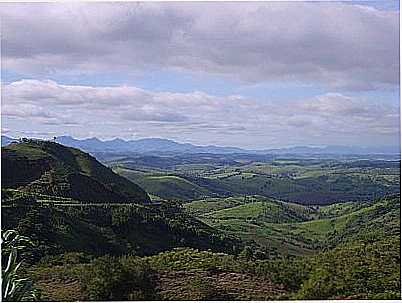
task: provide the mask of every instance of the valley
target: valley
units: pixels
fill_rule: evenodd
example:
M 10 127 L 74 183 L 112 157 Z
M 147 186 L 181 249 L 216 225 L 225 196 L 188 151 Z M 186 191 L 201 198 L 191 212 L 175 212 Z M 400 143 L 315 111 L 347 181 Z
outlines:
M 339 299 L 346 298 L 369 299 L 400 299 L 400 160 L 387 155 L 315 157 L 283 156 L 240 154 L 180 154 L 172 155 L 157 153 L 143 154 L 103 152 L 91 154 L 53 142 L 37 140 L 9 144 L 2 148 L 2 230 L 14 229 L 32 240 L 33 244 L 24 254 L 24 270 L 44 301 L 108 300 L 253 300 L 316 299 Z
M 293 157 L 256 157 L 252 155 L 196 155 L 170 156 L 155 156 L 151 157 L 133 156 L 114 160 L 112 155 L 103 158 L 104 163 L 111 167 L 115 172 L 140 185 L 149 193 L 157 197 L 170 200 L 174 199 L 186 201 L 205 198 L 219 197 L 257 195 L 275 198 L 285 201 L 308 205 L 324 205 L 342 201 L 362 201 L 400 192 L 400 160 L 390 159 L 371 159 L 366 157 L 346 156 L 342 158 L 316 159 L 301 159 Z

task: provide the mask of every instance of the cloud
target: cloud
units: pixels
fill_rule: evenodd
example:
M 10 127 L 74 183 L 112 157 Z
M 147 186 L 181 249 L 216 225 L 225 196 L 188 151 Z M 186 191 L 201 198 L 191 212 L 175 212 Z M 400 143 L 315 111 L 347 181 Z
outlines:
M 218 74 L 230 78 L 253 83 L 271 81 L 288 81 L 320 84 L 332 89 L 367 90 L 394 87 L 399 84 L 399 12 L 377 10 L 366 6 L 337 3 L 278 2 L 240 3 L 130 3 L 95 3 L 1 4 L 0 11 L 2 22 L 2 34 L 4 67 L 12 71 L 41 75 L 46 78 L 59 73 L 93 74 L 113 71 L 126 73 L 154 69 L 171 69 L 202 73 Z
M 197 91 L 189 93 L 157 92 L 129 86 L 103 87 L 64 85 L 48 80 L 20 80 L 3 86 L 2 118 L 4 127 L 22 132 L 21 126 L 30 127 L 42 133 L 48 132 L 62 134 L 68 133 L 79 137 L 96 136 L 103 138 L 117 137 L 132 138 L 134 133 L 141 137 L 166 137 L 179 140 L 207 144 L 215 142 L 227 145 L 239 145 L 257 147 L 268 147 L 272 144 L 296 144 L 301 143 L 320 144 L 354 142 L 363 142 L 371 143 L 378 138 L 394 143 L 399 133 L 399 109 L 388 102 L 376 102 L 362 97 L 348 96 L 337 93 L 330 93 L 300 100 L 290 100 L 280 103 L 273 100 L 260 101 L 237 95 L 216 96 Z

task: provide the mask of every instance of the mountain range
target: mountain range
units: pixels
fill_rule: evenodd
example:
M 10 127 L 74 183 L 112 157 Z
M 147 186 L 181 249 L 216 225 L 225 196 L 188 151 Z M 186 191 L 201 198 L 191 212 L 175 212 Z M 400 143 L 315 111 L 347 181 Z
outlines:
M 119 138 L 103 141 L 97 138 L 80 139 L 76 139 L 70 136 L 58 136 L 55 141 L 66 146 L 78 148 L 88 152 L 123 152 L 146 153 L 181 153 L 196 154 L 200 153 L 221 154 L 274 154 L 283 155 L 287 154 L 304 155 L 347 155 L 386 154 L 391 155 L 400 154 L 400 146 L 394 146 L 363 147 L 357 146 L 340 146 L 336 145 L 319 147 L 305 146 L 299 146 L 284 148 L 257 150 L 252 150 L 235 147 L 225 147 L 212 145 L 204 146 L 195 145 L 188 143 L 180 143 L 172 140 L 159 138 L 149 138 L 127 141 Z M 1 146 L 7 145 L 16 140 L 6 136 L 1 136 Z

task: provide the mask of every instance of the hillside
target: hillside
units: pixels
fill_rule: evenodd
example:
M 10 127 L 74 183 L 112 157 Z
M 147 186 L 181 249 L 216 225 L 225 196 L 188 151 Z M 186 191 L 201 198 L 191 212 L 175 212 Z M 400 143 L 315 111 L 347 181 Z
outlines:
M 389 237 L 376 242 L 352 242 L 330 250 L 323 251 L 314 256 L 266 260 L 259 260 L 242 255 L 238 256 L 186 248 L 178 248 L 147 257 L 127 256 L 120 258 L 102 257 L 94 259 L 83 254 L 67 254 L 47 258 L 30 269 L 30 275 L 42 292 L 44 301 L 79 301 L 92 300 L 103 301 L 112 299 L 129 300 L 261 300 L 371 299 L 376 300 L 387 299 L 400 300 L 400 237 Z M 125 288 L 117 287 L 124 284 Z
M 206 197 L 214 194 L 214 193 L 205 188 L 193 183 L 182 177 L 172 175 L 154 174 L 149 174 L 120 167 L 117 167 L 113 170 L 120 175 L 134 182 L 143 188 L 149 193 L 167 200 L 181 200 L 186 201 Z
M 51 142 L 29 141 L 3 147 L 2 230 L 14 229 L 34 242 L 23 254 L 26 274 L 40 291 L 42 301 L 169 300 L 273 300 L 306 299 L 375 299 L 400 298 L 400 196 L 395 195 L 374 199 L 363 199 L 346 202 L 333 199 L 330 205 L 304 205 L 252 193 L 260 185 L 267 191 L 321 190 L 323 182 L 334 179 L 332 190 L 356 192 L 356 183 L 371 180 L 363 176 L 376 176 L 370 183 L 377 193 L 378 189 L 374 182 L 379 182 L 385 186 L 395 186 L 399 181 L 399 168 L 396 163 L 372 161 L 367 162 L 278 161 L 268 164 L 240 161 L 232 168 L 230 163 L 196 164 L 169 163 L 170 172 L 161 162 L 152 168 L 146 167 L 147 162 L 118 164 L 108 162 L 121 177 L 86 153 Z M 351 178 L 337 179 L 345 170 L 354 176 L 354 183 Z M 146 189 L 158 203 L 149 203 L 149 196 L 135 182 Z M 334 169 L 332 177 L 325 177 L 328 169 Z M 284 186 L 291 181 L 295 186 Z M 153 163 L 155 158 L 146 158 Z
M 277 201 L 255 196 L 246 202 L 230 203 L 229 199 L 211 201 L 207 202 L 197 201 L 185 204 L 187 211 L 196 215 L 204 222 L 214 227 L 248 241 L 253 241 L 265 248 L 285 254 L 296 255 L 310 254 L 319 249 L 326 247 L 334 247 L 339 244 L 357 240 L 367 240 L 376 241 L 386 236 L 396 236 L 400 234 L 400 198 L 395 196 L 373 201 L 369 201 L 358 203 L 339 203 L 320 208 L 304 206 L 285 202 Z M 223 207 L 214 207 L 218 202 Z
M 147 203 L 151 201 L 146 192 L 136 184 L 116 174 L 110 169 L 100 163 L 93 157 L 77 149 L 64 146 L 53 142 L 34 140 L 28 140 L 23 143 L 15 143 L 2 148 L 2 185 L 6 188 L 20 189 L 24 191 L 72 198 L 80 201 L 103 202 L 128 202 Z
M 360 159 L 353 158 L 339 159 L 284 159 L 257 158 L 253 156 L 234 154 L 229 156 L 195 155 L 181 155 L 158 157 L 154 156 L 114 155 L 104 153 L 96 155 L 117 173 L 143 187 L 146 191 L 163 199 L 199 200 L 208 198 L 258 195 L 306 205 L 326 205 L 338 202 L 363 201 L 394 194 L 400 194 L 400 160 Z
M 241 243 L 236 237 L 227 236 L 221 232 L 184 213 L 180 208 L 172 204 L 168 205 L 149 205 L 114 203 L 83 203 L 62 197 L 29 194 L 15 190 L 2 190 L 2 229 L 15 229 L 24 234 L 29 234 L 32 240 L 37 244 L 32 256 L 35 261 L 46 255 L 53 255 L 68 252 L 79 252 L 94 255 L 102 255 L 106 254 L 117 255 L 130 254 L 147 255 L 180 246 L 186 246 L 203 249 L 211 249 L 215 251 L 235 252 L 240 249 Z

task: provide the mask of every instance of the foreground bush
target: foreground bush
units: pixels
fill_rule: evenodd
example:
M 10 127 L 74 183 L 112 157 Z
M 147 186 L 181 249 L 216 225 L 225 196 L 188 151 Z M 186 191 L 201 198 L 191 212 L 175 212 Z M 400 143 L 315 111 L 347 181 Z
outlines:
M 127 300 L 147 300 L 154 299 L 154 287 L 152 281 L 152 277 L 153 273 L 147 263 L 138 258 L 133 257 L 127 258 L 121 258 L 109 256 L 103 256 L 94 260 L 91 264 L 86 267 L 82 277 L 82 284 L 85 291 L 88 295 L 88 299 L 93 301 L 106 300 L 112 300 L 116 301 Z
M 400 237 L 395 237 L 372 243 L 368 243 L 358 242 L 339 247 L 320 254 L 315 258 L 313 267 L 311 272 L 296 295 L 295 299 L 318 299 L 341 298 L 378 299 L 400 299 L 401 280 L 400 271 Z

